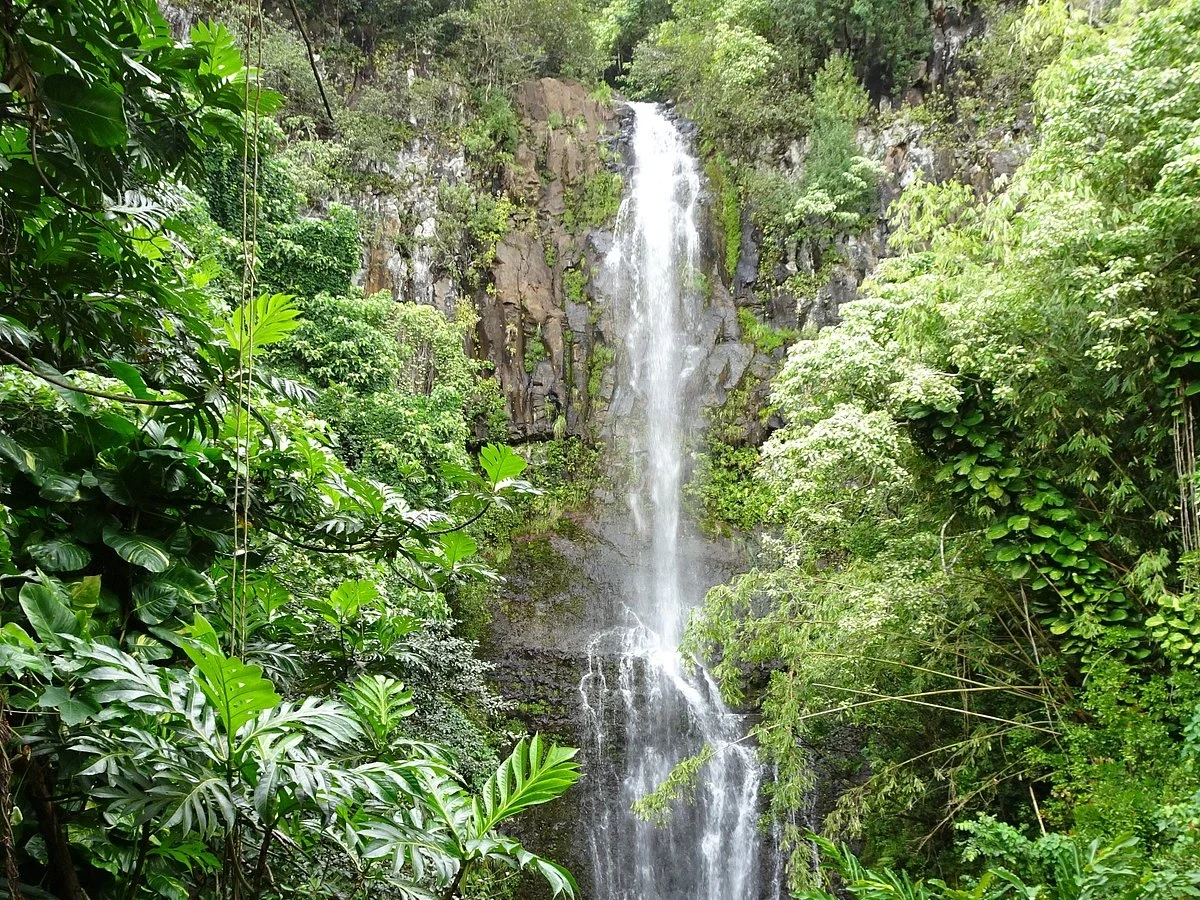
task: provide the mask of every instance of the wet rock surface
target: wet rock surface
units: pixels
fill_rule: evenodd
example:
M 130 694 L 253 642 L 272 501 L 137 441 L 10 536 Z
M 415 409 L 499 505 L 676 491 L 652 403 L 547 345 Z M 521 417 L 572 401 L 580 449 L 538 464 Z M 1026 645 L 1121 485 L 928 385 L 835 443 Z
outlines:
M 547 78 L 519 84 L 513 101 L 521 122 L 519 142 L 490 189 L 513 204 L 508 226 L 498 241 L 482 284 L 472 285 L 463 273 L 480 257 L 468 234 L 456 231 L 455 196 L 484 189 L 489 174 L 474 170 L 461 147 L 425 133 L 387 159 L 355 160 L 353 177 L 314 201 L 317 214 L 338 202 L 358 212 L 363 231 L 363 255 L 355 280 L 366 293 L 387 292 L 397 301 L 433 305 L 452 318 L 462 303 L 472 304 L 478 316 L 469 351 L 491 365 L 503 394 L 510 439 L 521 442 L 571 434 L 594 440 L 612 440 L 614 367 L 621 365 L 622 311 L 612 309 L 597 278 L 613 243 L 611 231 L 625 178 L 630 172 L 629 133 L 633 110 L 593 99 L 579 83 Z M 756 278 L 758 245 L 748 216 L 735 290 L 725 283 L 711 247 L 706 247 L 702 267 L 712 289 L 704 330 L 711 358 L 694 361 L 704 406 L 720 405 L 738 384 L 755 353 L 742 340 L 736 312 Z M 672 111 L 670 116 L 689 142 L 697 139 L 694 126 Z M 711 222 L 710 197 L 701 215 Z

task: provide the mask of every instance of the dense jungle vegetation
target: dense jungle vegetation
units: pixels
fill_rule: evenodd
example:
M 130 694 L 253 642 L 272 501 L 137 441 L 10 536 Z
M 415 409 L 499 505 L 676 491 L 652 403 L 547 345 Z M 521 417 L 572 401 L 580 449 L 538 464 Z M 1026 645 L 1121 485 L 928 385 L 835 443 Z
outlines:
M 195 4 L 188 32 L 153 0 L 0 0 L 0 836 L 11 898 L 506 897 L 511 869 L 542 877 L 555 895 L 579 891 L 563 866 L 528 852 L 504 830 L 512 818 L 565 792 L 581 775 L 572 750 L 521 732 L 476 653 L 490 585 L 516 534 L 589 502 L 578 439 L 564 436 L 517 454 L 496 380 L 467 350 L 476 315 L 368 296 L 356 284 L 366 223 L 338 197 L 386 184 L 388 162 L 416 136 L 460 148 L 479 178 L 447 190 L 432 244 L 467 291 L 487 291 L 494 250 L 516 209 L 498 183 L 519 139 L 512 89 L 531 76 L 581 79 L 596 96 L 674 100 L 697 125 L 727 283 L 739 267 L 745 225 L 760 237 L 759 283 L 810 298 L 844 256 L 847 238 L 884 228 L 890 253 L 832 329 L 778 328 L 742 307 L 743 338 L 782 363 L 764 406 L 747 383 L 713 417 L 690 493 L 709 526 L 756 537 L 755 567 L 712 591 L 691 625 L 688 649 L 712 668 L 729 700 L 761 715 L 754 734 L 772 774 L 767 819 L 780 830 L 795 897 L 1111 899 L 1200 897 L 1200 537 L 1193 402 L 1200 386 L 1200 1 L 972 3 L 954 12 L 987 23 L 963 46 L 961 67 L 936 84 L 925 73 L 949 6 L 912 0 L 310 0 Z M 985 186 L 916 177 L 884 208 L 884 169 L 868 144 L 888 127 L 915 128 L 937 149 L 964 147 L 1024 116 L 1035 124 L 1030 153 L 1015 174 Z M 666 816 L 704 763 L 690 759 L 641 811 Z M 760 448 L 739 425 L 746 416 L 780 424 Z
M 575 892 L 573 877 L 498 830 L 512 815 L 563 793 L 579 776 L 573 750 L 507 733 L 503 706 L 449 610 L 495 575 L 479 554 L 475 524 L 533 495 L 522 458 L 506 445 L 472 440 L 470 427 L 492 396 L 464 345 L 465 322 L 424 307 L 365 297 L 350 282 L 360 256 L 359 224 L 350 210 L 333 206 L 326 217 L 301 217 L 298 181 L 276 147 L 281 96 L 266 88 L 226 24 L 200 20 L 181 41 L 152 0 L 74 0 L 52 4 L 4 3 L 0 133 L 3 251 L 0 327 L 0 578 L 5 602 L 0 652 L 4 681 L 0 799 L 7 897 L 484 896 L 494 867 L 540 872 L 556 894 Z M 265 32 L 253 15 L 241 30 L 245 52 L 261 55 Z

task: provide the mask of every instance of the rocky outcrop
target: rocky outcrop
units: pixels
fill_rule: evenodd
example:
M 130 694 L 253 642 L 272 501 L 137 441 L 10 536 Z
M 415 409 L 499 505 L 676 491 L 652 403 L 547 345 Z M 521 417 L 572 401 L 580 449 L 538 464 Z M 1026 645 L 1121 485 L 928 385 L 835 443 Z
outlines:
M 416 138 L 408 148 L 387 162 L 370 161 L 363 166 L 366 186 L 336 198 L 358 211 L 364 234 L 363 258 L 358 280 L 368 294 L 386 290 L 398 301 L 434 305 L 452 317 L 463 290 L 454 256 L 461 255 L 466 236 L 456 235 L 449 247 L 438 245 L 439 223 L 452 218 L 446 207 L 447 189 L 469 185 L 473 177 L 461 148 L 448 149 L 434 139 Z
M 938 135 L 929 125 L 900 121 L 875 133 L 865 132 L 862 139 L 869 155 L 882 163 L 884 174 L 880 191 L 881 206 L 884 210 L 910 185 L 918 178 L 937 183 L 952 179 L 971 185 L 979 196 L 989 192 L 1002 180 L 1010 178 L 1028 155 L 1033 143 L 1032 110 L 1022 109 L 1011 124 L 989 129 L 966 139 L 947 139 Z
M 433 305 L 452 317 L 463 302 L 473 305 L 479 317 L 470 352 L 491 364 L 504 396 L 512 441 L 539 439 L 569 433 L 589 436 L 603 378 L 595 348 L 604 343 L 598 303 L 589 282 L 606 246 L 604 231 L 614 217 L 620 197 L 619 154 L 612 147 L 619 134 L 618 114 L 610 104 L 594 100 L 579 83 L 547 78 L 519 84 L 513 102 L 520 121 L 520 139 L 510 157 L 494 172 L 474 168 L 454 134 L 468 122 L 443 123 L 443 134 L 424 129 L 406 148 L 385 158 L 346 160 L 346 177 L 311 203 L 318 214 L 331 202 L 346 204 L 358 212 L 363 234 L 362 260 L 355 280 L 368 294 L 385 291 L 397 301 Z M 478 232 L 472 220 L 485 206 L 502 218 Z
M 595 440 L 608 437 L 606 414 L 612 398 L 612 361 L 620 354 L 613 338 L 621 329 L 595 280 L 612 242 L 611 228 L 620 204 L 628 148 L 625 144 L 631 110 L 593 99 L 579 83 L 547 78 L 521 83 L 514 93 L 514 107 L 520 119 L 520 140 L 497 172 L 475 172 L 460 146 L 427 132 L 387 159 L 354 160 L 353 175 L 315 203 L 341 202 L 358 211 L 364 235 L 362 262 L 356 280 L 367 293 L 388 292 L 398 301 L 434 305 L 451 317 L 462 303 L 472 303 L 478 316 L 469 351 L 490 364 L 503 394 L 511 441 L 522 442 L 572 434 Z M 767 372 L 771 362 L 741 340 L 734 293 L 722 282 L 710 252 L 706 267 L 713 290 L 704 327 L 707 356 L 705 406 L 720 405 L 748 371 Z M 480 247 L 461 205 L 478 204 L 484 193 L 507 216 L 493 247 Z M 747 281 L 753 277 L 754 261 L 749 255 L 741 268 Z
M 859 130 L 858 141 L 865 155 L 879 164 L 882 172 L 874 221 L 861 233 L 845 233 L 817 245 L 795 240 L 764 274 L 760 259 L 759 238 L 750 214 L 744 212 L 739 261 L 730 285 L 739 304 L 752 307 L 766 322 L 777 327 L 796 329 L 827 327 L 840 321 L 839 307 L 857 297 L 860 287 L 888 253 L 888 207 L 918 178 L 937 183 L 952 179 L 971 186 L 982 196 L 1013 175 L 1033 146 L 1033 115 L 1028 107 L 1017 109 L 1005 125 L 983 127 L 969 120 L 947 121 L 946 98 L 961 90 L 960 76 L 970 73 L 975 63 L 969 43 L 987 35 L 990 24 L 979 8 L 968 8 L 950 0 L 936 0 L 932 5 L 932 49 L 928 58 L 920 62 L 910 76 L 907 88 L 881 100 L 877 125 Z M 799 178 L 804 168 L 808 142 L 794 140 L 785 148 L 769 148 L 756 164 Z M 941 109 L 931 113 L 921 109 L 935 93 L 940 97 Z M 990 97 L 973 97 L 977 104 L 989 105 Z
M 612 107 L 590 98 L 581 84 L 545 78 L 520 84 L 514 101 L 522 120 L 523 137 L 502 174 L 501 185 L 516 206 L 511 229 L 501 238 L 496 249 L 492 288 L 478 295 L 477 355 L 492 362 L 505 397 L 512 437 L 521 441 L 565 433 L 587 435 L 598 396 L 589 389 L 599 356 L 595 348 L 604 342 L 590 281 L 605 242 L 591 233 L 610 224 L 620 193 L 615 154 L 607 149 L 617 132 L 618 122 Z
M 758 236 L 752 226 L 743 229 L 737 275 L 732 284 L 739 303 L 753 306 L 772 326 L 788 328 L 825 327 L 840 322 L 839 307 L 856 298 L 860 287 L 889 252 L 887 210 L 903 191 L 920 178 L 937 184 L 952 179 L 969 185 L 981 196 L 1011 178 L 1031 150 L 1034 138 L 1031 111 L 1023 108 L 1011 124 L 991 128 L 966 138 L 948 139 L 931 125 L 908 121 L 901 111 L 895 122 L 879 130 L 863 129 L 858 136 L 865 155 L 880 164 L 881 172 L 876 219 L 870 228 L 858 234 L 842 234 L 817 248 L 805 242 L 794 242 L 769 280 L 749 273 L 759 256 Z M 796 155 L 795 167 L 804 165 L 802 149 Z M 806 290 L 794 291 L 796 283 L 807 284 Z

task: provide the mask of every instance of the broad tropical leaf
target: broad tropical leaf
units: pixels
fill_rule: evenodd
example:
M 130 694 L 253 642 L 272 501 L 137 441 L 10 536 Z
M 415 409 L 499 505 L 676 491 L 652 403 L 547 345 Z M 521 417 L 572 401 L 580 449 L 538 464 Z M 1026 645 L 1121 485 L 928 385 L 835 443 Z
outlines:
M 415 712 L 411 691 L 407 690 L 400 681 L 380 675 L 369 676 L 363 675 L 343 691 L 343 697 L 356 714 L 364 729 L 374 736 L 377 748 L 387 747 L 389 739 L 404 719 Z
M 490 444 L 482 449 L 479 456 L 481 465 L 487 475 L 493 489 L 499 489 L 506 483 L 520 475 L 526 468 L 526 461 L 506 445 Z
M 111 86 L 100 83 L 89 84 L 77 76 L 55 74 L 43 80 L 42 91 L 50 106 L 74 133 L 88 143 L 103 147 L 114 147 L 126 143 L 129 137 L 120 93 Z
M 138 618 L 143 622 L 150 625 L 161 624 L 173 613 L 177 605 L 177 593 L 169 584 L 156 580 L 136 584 L 132 590 L 132 597 Z
M 38 701 L 38 706 L 42 708 L 52 708 L 58 711 L 63 723 L 69 726 L 78 725 L 99 712 L 99 706 L 87 698 L 73 695 L 65 688 L 61 686 L 51 686 L 44 691 Z
M 104 542 L 126 561 L 154 573 L 164 572 L 171 564 L 171 559 L 164 546 L 157 540 L 140 535 L 121 532 L 118 528 L 110 526 L 103 531 Z
M 377 586 L 369 580 L 344 581 L 330 594 L 330 601 L 333 608 L 340 614 L 342 619 L 349 619 L 355 617 L 362 606 L 372 603 L 380 597 Z
M 148 399 L 152 396 L 139 370 L 130 364 L 117 360 L 106 360 L 105 364 L 113 374 L 125 384 L 138 399 Z
M 45 463 L 33 452 L 6 435 L 0 433 L 0 456 L 8 459 L 24 474 L 34 477 Z
M 231 346 L 240 354 L 245 354 L 280 341 L 299 326 L 299 310 L 289 294 L 260 295 L 256 300 L 235 311 L 229 322 L 225 326 L 225 334 Z
M 573 760 L 578 750 L 555 745 L 545 746 L 539 734 L 528 741 L 522 739 L 485 784 L 479 797 L 474 800 L 473 831 L 476 836 L 481 836 L 526 808 L 553 800 L 562 794 L 580 778 L 579 764 Z
M 71 572 L 84 568 L 91 560 L 91 554 L 87 549 L 67 539 L 54 539 L 25 547 L 27 551 L 45 570 L 52 572 Z
M 42 675 L 48 675 L 50 671 L 49 663 L 41 653 L 38 645 L 21 626 L 14 622 L 9 622 L 0 628 L 0 672 L 19 677 L 26 672 L 35 672 Z
M 191 632 L 198 640 L 194 643 L 182 643 L 183 648 L 196 667 L 194 675 L 199 686 L 214 708 L 225 730 L 230 747 L 241 728 L 264 711 L 274 709 L 281 701 L 270 682 L 264 678 L 260 667 L 245 664 L 236 658 L 227 657 L 216 647 L 215 632 L 203 617 L 197 615 Z
M 61 635 L 80 635 L 83 627 L 67 604 L 66 597 L 58 586 L 39 571 L 39 581 L 24 585 L 20 590 L 19 599 L 21 607 L 37 635 L 43 642 L 59 646 L 62 642 Z
M 470 536 L 460 531 L 454 531 L 440 537 L 442 553 L 449 568 L 454 569 L 456 564 L 474 555 L 478 549 L 477 544 Z
M 534 868 L 546 879 L 555 897 L 561 894 L 574 898 L 578 892 L 578 886 L 570 872 L 564 867 L 552 861 L 539 856 L 534 856 L 528 863 Z
M 252 742 L 279 735 L 292 734 L 302 735 L 334 748 L 344 748 L 362 737 L 362 732 L 346 707 L 339 702 L 310 697 L 297 704 L 290 701 L 280 703 L 275 696 L 275 703 L 254 716 L 252 726 L 244 732 L 240 744 L 244 746 Z M 271 686 L 265 679 L 261 679 L 262 683 Z M 248 668 L 260 671 L 256 665 Z

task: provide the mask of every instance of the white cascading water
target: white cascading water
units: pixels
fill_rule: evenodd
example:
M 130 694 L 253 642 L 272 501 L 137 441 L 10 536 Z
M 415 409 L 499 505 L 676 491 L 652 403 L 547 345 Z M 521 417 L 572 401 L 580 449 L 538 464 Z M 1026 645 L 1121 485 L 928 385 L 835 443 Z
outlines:
M 706 311 L 697 216 L 701 187 L 698 166 L 674 123 L 652 104 L 634 104 L 633 176 L 617 220 L 614 243 L 606 258 L 601 282 L 626 326 L 625 358 L 618 360 L 618 385 L 612 408 L 621 410 L 617 443 L 634 472 L 628 501 L 632 533 L 627 583 L 618 622 L 593 640 L 580 692 L 589 731 L 586 755 L 591 791 L 589 836 L 596 900 L 763 900 L 772 890 L 762 874 L 761 835 L 757 828 L 761 771 L 752 749 L 742 742 L 746 723 L 724 705 L 711 678 L 700 667 L 689 673 L 678 651 L 689 609 L 701 599 L 704 586 L 697 575 L 702 550 L 680 517 L 686 448 L 701 423 L 696 378 L 705 361 L 699 325 Z M 657 787 L 679 762 L 708 744 L 719 752 L 701 772 L 693 803 L 681 802 L 665 828 L 640 821 L 630 812 L 632 802 Z

